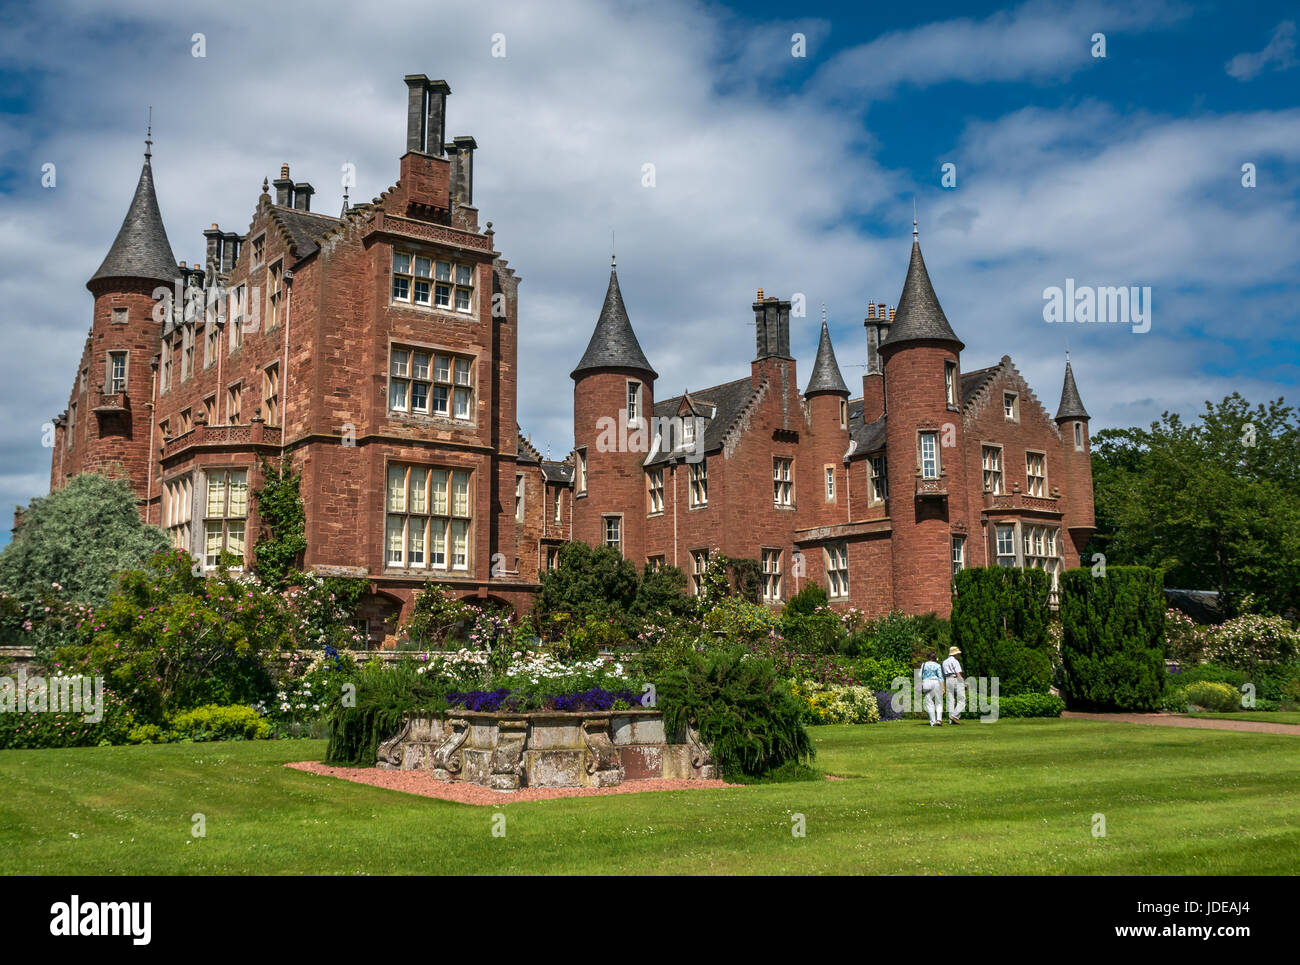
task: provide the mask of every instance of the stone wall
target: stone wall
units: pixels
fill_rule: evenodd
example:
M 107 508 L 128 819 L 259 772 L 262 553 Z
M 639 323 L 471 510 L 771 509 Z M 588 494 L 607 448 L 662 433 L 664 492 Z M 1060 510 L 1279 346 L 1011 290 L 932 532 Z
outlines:
M 378 768 L 429 771 L 442 781 L 464 781 L 504 791 L 527 787 L 609 787 L 627 780 L 666 779 L 711 779 L 717 776 L 711 753 L 692 727 L 682 734 L 666 735 L 661 713 L 653 710 L 631 710 L 583 713 L 544 711 L 522 714 L 452 711 L 439 715 L 408 714 L 397 735 L 379 745 Z

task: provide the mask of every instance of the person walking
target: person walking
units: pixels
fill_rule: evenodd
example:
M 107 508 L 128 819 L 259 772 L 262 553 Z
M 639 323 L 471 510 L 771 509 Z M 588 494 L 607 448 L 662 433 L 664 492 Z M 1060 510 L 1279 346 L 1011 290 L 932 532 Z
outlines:
M 926 655 L 927 659 L 922 665 L 921 670 L 923 701 L 929 720 L 930 726 L 940 726 L 942 722 L 942 683 L 943 679 L 941 666 L 937 661 L 937 654 L 933 651 L 929 651 Z
M 961 654 L 961 650 L 955 646 L 950 648 L 948 657 L 943 661 L 942 670 L 947 698 L 947 710 L 950 723 L 958 725 L 966 704 L 966 697 L 962 667 L 957 657 Z

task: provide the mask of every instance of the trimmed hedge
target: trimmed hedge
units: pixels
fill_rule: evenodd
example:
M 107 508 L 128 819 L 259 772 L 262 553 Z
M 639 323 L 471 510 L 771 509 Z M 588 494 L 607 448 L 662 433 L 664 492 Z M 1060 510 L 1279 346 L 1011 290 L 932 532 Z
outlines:
M 1125 711 L 1149 711 L 1159 708 L 1165 679 L 1164 658 L 1165 601 L 1163 591 L 1163 571 L 1151 567 L 1108 567 L 1105 576 L 1095 576 L 1086 568 L 1067 571 L 1060 579 L 1060 616 L 1063 628 L 1061 689 L 1069 707 Z
M 1010 695 L 1046 692 L 1050 689 L 1052 672 L 1050 649 L 1048 598 L 1051 580 L 1046 572 L 1032 568 L 987 567 L 962 570 L 955 577 L 954 603 L 950 619 L 952 642 L 962 650 L 961 660 L 967 677 L 999 677 L 1001 691 Z
M 1058 718 L 1065 709 L 1065 703 L 1061 698 L 1049 693 L 1028 693 L 1019 695 L 999 696 L 998 707 L 999 718 Z

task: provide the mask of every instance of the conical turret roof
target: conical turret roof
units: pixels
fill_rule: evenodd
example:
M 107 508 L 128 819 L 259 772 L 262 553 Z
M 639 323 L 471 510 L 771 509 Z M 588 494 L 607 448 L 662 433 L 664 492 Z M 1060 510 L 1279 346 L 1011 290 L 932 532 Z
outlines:
M 88 288 L 96 281 L 111 278 L 133 278 L 151 280 L 170 285 L 177 276 L 178 267 L 164 227 L 155 192 L 150 160 L 151 154 L 146 150 L 144 162 L 135 193 L 119 231 L 107 255 L 88 283 Z
M 952 329 L 939 303 L 928 274 L 915 233 L 907 275 L 894 318 L 882 347 L 893 347 L 906 342 L 939 340 L 954 343 L 960 348 L 965 347 Z
M 815 393 L 839 393 L 848 396 L 850 392 L 842 378 L 828 331 L 827 323 L 823 320 L 818 350 L 805 395 L 811 395 Z
M 1060 403 L 1056 416 L 1056 420 L 1071 419 L 1089 419 L 1090 417 L 1082 403 L 1073 374 L 1070 362 L 1067 359 L 1063 386 Z
M 614 368 L 638 370 L 655 379 L 657 375 L 644 355 L 631 325 L 622 297 L 615 268 L 611 267 L 610 281 L 602 308 L 590 341 L 581 360 L 570 375 L 574 378 L 585 371 Z

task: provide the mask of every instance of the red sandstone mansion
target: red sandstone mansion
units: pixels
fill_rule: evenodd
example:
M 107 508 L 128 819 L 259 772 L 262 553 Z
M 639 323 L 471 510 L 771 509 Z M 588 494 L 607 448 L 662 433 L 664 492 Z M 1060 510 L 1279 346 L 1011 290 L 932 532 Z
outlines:
M 612 546 L 639 566 L 676 565 L 694 582 L 711 555 L 761 560 L 767 601 L 779 604 L 810 579 L 823 583 L 834 602 L 869 611 L 948 612 L 952 570 L 967 565 L 1074 566 L 1094 527 L 1087 419 L 1068 363 L 1059 411 L 1051 417 L 1010 362 L 963 372 L 960 342 L 942 312 L 916 242 L 897 312 L 872 304 L 866 319 L 868 362 L 860 399 L 849 398 L 825 325 L 808 385 L 801 394 L 790 349 L 790 302 L 761 296 L 754 302 L 758 350 L 747 377 L 656 402 L 656 377 L 632 330 L 614 270 L 591 342 L 574 371 L 574 452 L 562 462 L 543 459 L 517 425 L 518 282 L 473 203 L 474 138 L 445 136 L 447 83 L 409 75 L 406 147 L 396 184 L 370 203 L 347 205 L 338 217 L 311 211 L 312 185 L 292 182 L 287 164 L 259 196 L 246 232 L 207 229 L 205 265 L 176 264 L 155 196 L 148 143 L 138 185 L 117 238 L 88 284 L 95 309 L 66 412 L 56 419 L 51 489 L 84 470 L 126 474 L 146 517 L 209 568 L 224 557 L 249 562 L 260 523 L 252 492 L 261 484 L 260 459 L 289 460 L 300 476 L 307 521 L 306 569 L 367 577 L 373 590 L 361 609 L 374 645 L 392 642 L 400 618 L 428 579 L 461 594 L 526 606 L 564 541 Z

